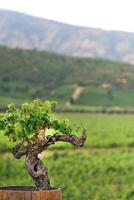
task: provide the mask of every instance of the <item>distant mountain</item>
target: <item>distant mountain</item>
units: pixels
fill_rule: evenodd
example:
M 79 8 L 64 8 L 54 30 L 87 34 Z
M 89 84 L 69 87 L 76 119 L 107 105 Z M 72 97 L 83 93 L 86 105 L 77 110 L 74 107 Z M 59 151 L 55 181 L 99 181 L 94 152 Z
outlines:
M 123 62 L 134 63 L 134 33 L 125 32 L 117 31 L 107 31 L 99 29 L 83 27 L 74 26 L 61 23 L 50 20 L 34 17 L 24 14 L 12 11 L 4 10 L 0 10 L 0 44 L 9 46 L 10 47 L 19 47 L 25 49 L 35 49 L 46 50 L 51 52 L 55 52 L 59 54 L 87 57 L 99 58 L 103 58 L 121 61 Z
M 57 100 L 62 105 L 88 106 L 111 106 L 134 107 L 134 66 L 129 64 L 125 64 L 113 61 L 103 60 L 99 59 L 75 58 L 67 56 L 62 56 L 50 53 L 44 51 L 30 50 L 12 49 L 5 47 L 0 46 L 0 107 L 10 102 L 14 102 L 19 104 L 25 101 L 28 101 L 34 98 L 49 99 Z

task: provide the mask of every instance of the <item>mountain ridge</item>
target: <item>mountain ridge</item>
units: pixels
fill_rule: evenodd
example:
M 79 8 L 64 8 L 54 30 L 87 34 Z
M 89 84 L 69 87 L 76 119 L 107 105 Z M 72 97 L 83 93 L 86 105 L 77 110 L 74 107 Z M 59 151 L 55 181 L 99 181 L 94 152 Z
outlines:
M 92 28 L 66 24 L 66 23 L 57 22 L 53 20 L 49 20 L 39 17 L 34 17 L 30 15 L 18 12 L 6 10 L 0 10 L 0 44 L 8 46 L 14 48 L 16 47 L 24 49 L 33 49 L 44 50 L 55 53 L 60 54 L 81 57 L 103 58 L 106 59 L 115 60 L 132 64 L 134 63 L 134 33 L 121 31 L 112 31 L 96 28 Z

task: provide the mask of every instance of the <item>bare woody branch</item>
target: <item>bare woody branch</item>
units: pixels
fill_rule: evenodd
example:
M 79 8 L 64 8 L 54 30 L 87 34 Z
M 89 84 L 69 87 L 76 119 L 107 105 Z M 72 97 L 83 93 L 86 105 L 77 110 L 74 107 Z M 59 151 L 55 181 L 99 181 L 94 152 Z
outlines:
M 37 138 L 39 139 L 39 144 L 36 148 L 33 146 L 28 145 L 25 147 L 20 143 L 19 143 L 13 148 L 12 153 L 14 157 L 18 159 L 25 155 L 27 156 L 28 153 L 30 149 L 32 149 L 36 155 L 37 155 L 49 147 L 50 145 L 55 144 L 55 143 L 60 141 L 65 142 L 71 143 L 72 145 L 79 146 L 83 146 L 87 137 L 86 131 L 87 133 L 86 129 L 83 129 L 82 135 L 79 137 L 76 136 L 72 134 L 64 135 L 55 134 L 51 136 L 50 135 L 47 139 L 43 139 L 45 138 L 44 136 L 42 141 L 41 138 Z M 44 132 L 43 133 L 44 135 Z
M 61 141 L 70 143 L 76 146 L 83 146 L 85 141 L 87 137 L 86 131 L 87 133 L 86 129 L 83 129 L 83 131 L 81 137 L 78 137 L 72 134 L 64 135 L 55 134 L 55 135 L 49 137 L 43 147 L 44 147 L 45 150 L 48 146 L 49 146 L 53 144 L 55 144 L 55 142 Z

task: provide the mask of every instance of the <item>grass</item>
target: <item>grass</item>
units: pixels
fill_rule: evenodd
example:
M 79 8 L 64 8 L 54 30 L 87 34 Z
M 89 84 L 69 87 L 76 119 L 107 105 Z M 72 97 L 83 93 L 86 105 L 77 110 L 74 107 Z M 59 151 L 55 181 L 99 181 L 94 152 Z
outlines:
M 132 200 L 134 191 L 134 172 L 133 168 L 134 164 L 134 152 L 117 152 L 103 152 L 105 153 L 98 152 L 94 152 L 87 155 L 81 153 L 72 155 L 65 153 L 61 155 L 57 154 L 57 153 L 50 157 L 43 159 L 48 167 L 49 171 L 50 178 L 53 186 L 58 186 L 62 188 L 63 200 L 76 200 L 80 199 L 85 200 Z M 33 185 L 33 182 L 26 172 L 24 165 L 24 158 L 19 161 L 12 158 L 4 158 L 0 160 L 0 177 L 1 175 L 0 184 L 1 186 L 12 185 Z

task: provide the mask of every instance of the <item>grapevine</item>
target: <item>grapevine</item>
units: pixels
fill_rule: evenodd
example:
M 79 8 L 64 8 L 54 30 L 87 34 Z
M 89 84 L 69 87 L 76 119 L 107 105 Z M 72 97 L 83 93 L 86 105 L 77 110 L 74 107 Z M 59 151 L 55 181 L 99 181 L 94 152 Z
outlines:
M 52 111 L 55 107 L 57 103 L 53 101 L 47 101 L 43 102 L 39 99 L 36 99 L 31 102 L 22 104 L 20 107 L 17 107 L 13 104 L 8 105 L 6 112 L 0 114 L 0 129 L 4 135 L 6 135 L 9 139 L 15 143 L 15 146 L 12 151 L 14 157 L 18 159 L 22 157 L 22 156 L 26 156 L 26 168 L 30 176 L 34 179 L 37 189 L 49 189 L 51 188 L 49 179 L 47 169 L 39 158 L 38 155 L 41 153 L 51 145 L 52 145 L 59 141 L 68 142 L 74 145 L 79 146 L 83 146 L 86 139 L 86 130 L 84 129 L 81 137 L 78 137 L 71 133 L 75 130 L 75 127 L 70 124 L 67 120 L 60 120 L 56 118 Z M 54 132 L 49 136 L 46 131 L 50 129 Z

